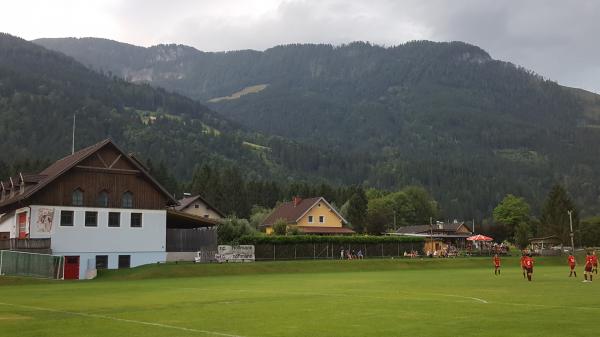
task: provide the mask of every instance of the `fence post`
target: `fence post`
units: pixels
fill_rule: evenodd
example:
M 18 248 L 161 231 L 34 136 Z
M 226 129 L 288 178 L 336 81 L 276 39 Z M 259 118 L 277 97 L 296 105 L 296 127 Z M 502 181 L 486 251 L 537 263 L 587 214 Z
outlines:
M 297 259 L 297 244 L 295 244 L 294 247 L 294 259 Z
M 275 258 L 276 254 L 276 252 L 275 247 L 276 247 L 274 243 L 273 246 L 273 260 L 277 259 Z
M 3 258 L 3 255 L 4 251 L 0 251 L 0 276 L 2 276 Z
M 313 243 L 313 259 L 316 259 L 316 247 L 315 245 L 317 244 Z
M 381 243 L 381 256 L 383 259 L 384 255 L 384 245 L 385 244 Z
M 397 253 L 398 258 L 400 255 L 400 244 L 398 241 L 397 246 L 398 248 Z

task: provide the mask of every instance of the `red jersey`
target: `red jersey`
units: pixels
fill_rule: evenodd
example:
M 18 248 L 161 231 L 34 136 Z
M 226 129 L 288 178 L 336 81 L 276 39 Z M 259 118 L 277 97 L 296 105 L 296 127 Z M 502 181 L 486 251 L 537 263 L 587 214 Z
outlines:
M 500 266 L 500 257 L 494 257 L 493 260 L 495 266 L 498 267 Z
M 589 255 L 587 256 L 586 257 L 586 267 L 591 266 L 593 266 L 594 260 L 593 256 Z
M 568 261 L 569 265 L 574 266 L 576 264 L 575 257 L 572 255 L 571 254 L 568 258 Z
M 523 269 L 525 266 L 525 261 L 527 258 L 526 256 L 522 256 L 520 260 L 521 266 Z
M 526 257 L 524 261 L 524 266 L 529 269 L 529 268 L 533 268 L 534 261 L 533 260 L 531 257 Z
M 598 262 L 598 259 L 596 255 L 592 255 L 592 262 L 594 266 L 597 266 Z

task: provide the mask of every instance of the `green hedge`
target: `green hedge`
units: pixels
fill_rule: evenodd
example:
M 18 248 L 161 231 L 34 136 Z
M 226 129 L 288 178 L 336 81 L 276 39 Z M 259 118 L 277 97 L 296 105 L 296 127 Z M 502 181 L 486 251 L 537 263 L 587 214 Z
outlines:
M 239 239 L 239 244 L 250 244 L 254 245 L 261 244 L 294 244 L 317 243 L 351 244 L 368 244 L 391 243 L 416 242 L 421 242 L 425 240 L 420 237 L 394 236 L 366 236 L 362 235 L 346 236 L 329 236 L 307 235 L 277 236 L 277 235 L 249 235 L 243 236 Z

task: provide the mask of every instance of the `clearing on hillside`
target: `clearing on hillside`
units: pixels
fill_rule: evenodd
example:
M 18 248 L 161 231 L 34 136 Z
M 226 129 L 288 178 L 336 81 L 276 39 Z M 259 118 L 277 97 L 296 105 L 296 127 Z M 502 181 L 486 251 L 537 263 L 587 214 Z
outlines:
M 238 99 L 244 95 L 257 93 L 263 90 L 268 87 L 268 84 L 259 84 L 257 85 L 249 86 L 244 88 L 241 90 L 234 93 L 229 96 L 219 97 L 208 100 L 208 102 L 212 103 L 216 103 L 225 100 L 231 100 Z

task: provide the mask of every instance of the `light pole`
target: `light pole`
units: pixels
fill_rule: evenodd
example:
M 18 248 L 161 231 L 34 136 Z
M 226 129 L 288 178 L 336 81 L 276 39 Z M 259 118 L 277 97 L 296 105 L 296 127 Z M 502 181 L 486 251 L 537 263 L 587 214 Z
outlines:
M 574 236 L 572 222 L 572 210 L 568 210 L 570 225 L 570 237 L 571 241 L 572 251 L 573 255 L 575 253 L 574 244 Z

